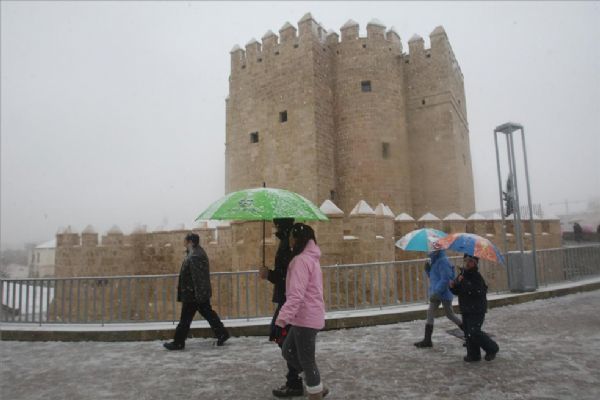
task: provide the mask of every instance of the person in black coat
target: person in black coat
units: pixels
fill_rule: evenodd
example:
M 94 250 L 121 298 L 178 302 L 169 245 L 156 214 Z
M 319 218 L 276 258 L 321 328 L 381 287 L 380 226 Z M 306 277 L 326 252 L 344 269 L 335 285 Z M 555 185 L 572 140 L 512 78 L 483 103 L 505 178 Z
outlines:
M 485 358 L 488 362 L 494 359 L 499 350 L 497 343 L 490 338 L 486 333 L 481 330 L 487 310 L 487 286 L 484 279 L 478 271 L 478 258 L 466 254 L 464 255 L 465 267 L 463 271 L 456 279 L 449 282 L 451 292 L 458 296 L 459 302 L 459 307 L 461 312 L 465 335 L 467 351 L 467 355 L 463 360 L 467 362 L 481 361 L 481 347 L 486 353 Z
M 275 257 L 275 265 L 273 271 L 266 268 L 261 269 L 261 278 L 266 279 L 274 285 L 272 301 L 277 305 L 275 312 L 270 325 L 269 340 L 274 341 L 281 347 L 285 338 L 285 332 L 279 327 L 275 325 L 279 312 L 286 300 L 286 279 L 288 266 L 292 258 L 292 252 L 289 245 L 289 236 L 294 222 L 294 218 L 281 218 L 272 220 L 277 230 L 276 236 L 279 240 L 279 245 Z M 272 390 L 273 395 L 277 397 L 291 397 L 303 395 L 303 382 L 297 370 L 293 366 L 287 363 L 288 371 L 286 375 L 286 383 L 279 388 Z
M 180 270 L 177 294 L 177 301 L 182 303 L 181 316 L 172 342 L 164 343 L 164 347 L 170 350 L 184 350 L 186 340 L 193 318 L 197 311 L 206 319 L 213 330 L 217 341 L 216 345 L 221 346 L 229 339 L 230 335 L 217 314 L 212 308 L 210 302 L 212 291 L 210 280 L 209 261 L 206 253 L 199 243 L 199 235 L 190 232 L 185 238 L 186 254 Z

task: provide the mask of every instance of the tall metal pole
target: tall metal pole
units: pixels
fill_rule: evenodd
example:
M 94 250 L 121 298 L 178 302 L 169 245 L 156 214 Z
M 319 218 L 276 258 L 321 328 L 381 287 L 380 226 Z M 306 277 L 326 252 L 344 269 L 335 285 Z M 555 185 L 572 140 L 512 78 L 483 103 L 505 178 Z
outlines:
M 504 208 L 502 194 L 502 183 L 501 170 L 498 144 L 497 135 L 498 131 L 494 130 L 494 137 L 496 156 L 497 165 L 498 181 L 499 192 L 500 202 L 500 208 L 502 223 L 502 229 L 504 249 L 505 256 L 508 252 L 508 246 L 506 237 L 506 233 L 504 213 Z
M 522 254 L 525 249 L 523 241 L 523 237 L 521 224 L 521 220 L 520 203 L 519 194 L 517 182 L 517 176 L 514 146 L 512 131 L 507 136 L 508 142 L 510 146 L 509 156 L 511 160 L 512 166 L 512 170 L 513 188 L 515 195 L 515 210 L 514 214 L 515 234 L 517 237 L 519 249 Z
M 525 176 L 526 180 L 527 190 L 527 197 L 529 208 L 530 224 L 532 245 L 532 249 L 534 268 L 535 281 L 536 287 L 538 286 L 537 267 L 536 249 L 535 234 L 535 226 L 533 216 L 531 194 L 529 178 L 527 156 L 525 140 L 524 132 L 524 128 L 522 126 L 521 129 L 522 145 L 524 160 Z

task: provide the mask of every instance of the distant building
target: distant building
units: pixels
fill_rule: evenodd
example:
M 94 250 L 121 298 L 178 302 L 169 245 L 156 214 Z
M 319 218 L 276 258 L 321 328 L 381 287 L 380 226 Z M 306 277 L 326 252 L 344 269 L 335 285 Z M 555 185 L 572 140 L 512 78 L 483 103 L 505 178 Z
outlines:
M 30 268 L 29 277 L 36 278 L 53 277 L 55 273 L 55 263 L 56 243 L 56 239 L 54 239 L 36 246 L 31 253 Z

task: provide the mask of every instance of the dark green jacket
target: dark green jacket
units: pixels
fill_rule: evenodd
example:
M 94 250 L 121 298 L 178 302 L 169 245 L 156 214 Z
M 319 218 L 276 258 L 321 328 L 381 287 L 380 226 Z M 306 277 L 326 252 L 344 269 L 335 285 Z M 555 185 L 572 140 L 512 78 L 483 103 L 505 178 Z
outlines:
M 196 246 L 189 252 L 183 261 L 179 275 L 178 292 L 177 301 L 185 303 L 197 302 L 200 303 L 205 303 L 209 302 L 212 294 L 210 279 L 209 262 L 207 255 L 202 247 Z

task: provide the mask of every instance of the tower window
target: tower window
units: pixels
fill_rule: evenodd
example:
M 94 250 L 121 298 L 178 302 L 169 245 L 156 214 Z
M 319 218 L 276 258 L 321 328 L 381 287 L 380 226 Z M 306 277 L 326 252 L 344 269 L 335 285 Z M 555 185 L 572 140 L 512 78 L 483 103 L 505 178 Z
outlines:
M 335 201 L 335 192 L 334 190 L 330 190 L 330 200 Z
M 362 81 L 361 84 L 361 88 L 362 92 L 371 92 L 371 81 Z
M 258 143 L 259 141 L 259 133 L 257 132 L 254 132 L 250 133 L 250 142 L 253 143 Z
M 280 123 L 284 123 L 288 120 L 287 111 L 288 110 L 284 110 L 279 113 L 279 121 Z
M 425 103 L 427 102 L 423 99 L 421 103 L 423 105 L 427 104 Z
M 389 157 L 390 150 L 389 147 L 390 147 L 389 144 L 390 143 L 384 142 L 382 144 L 382 156 L 384 159 L 388 159 Z

